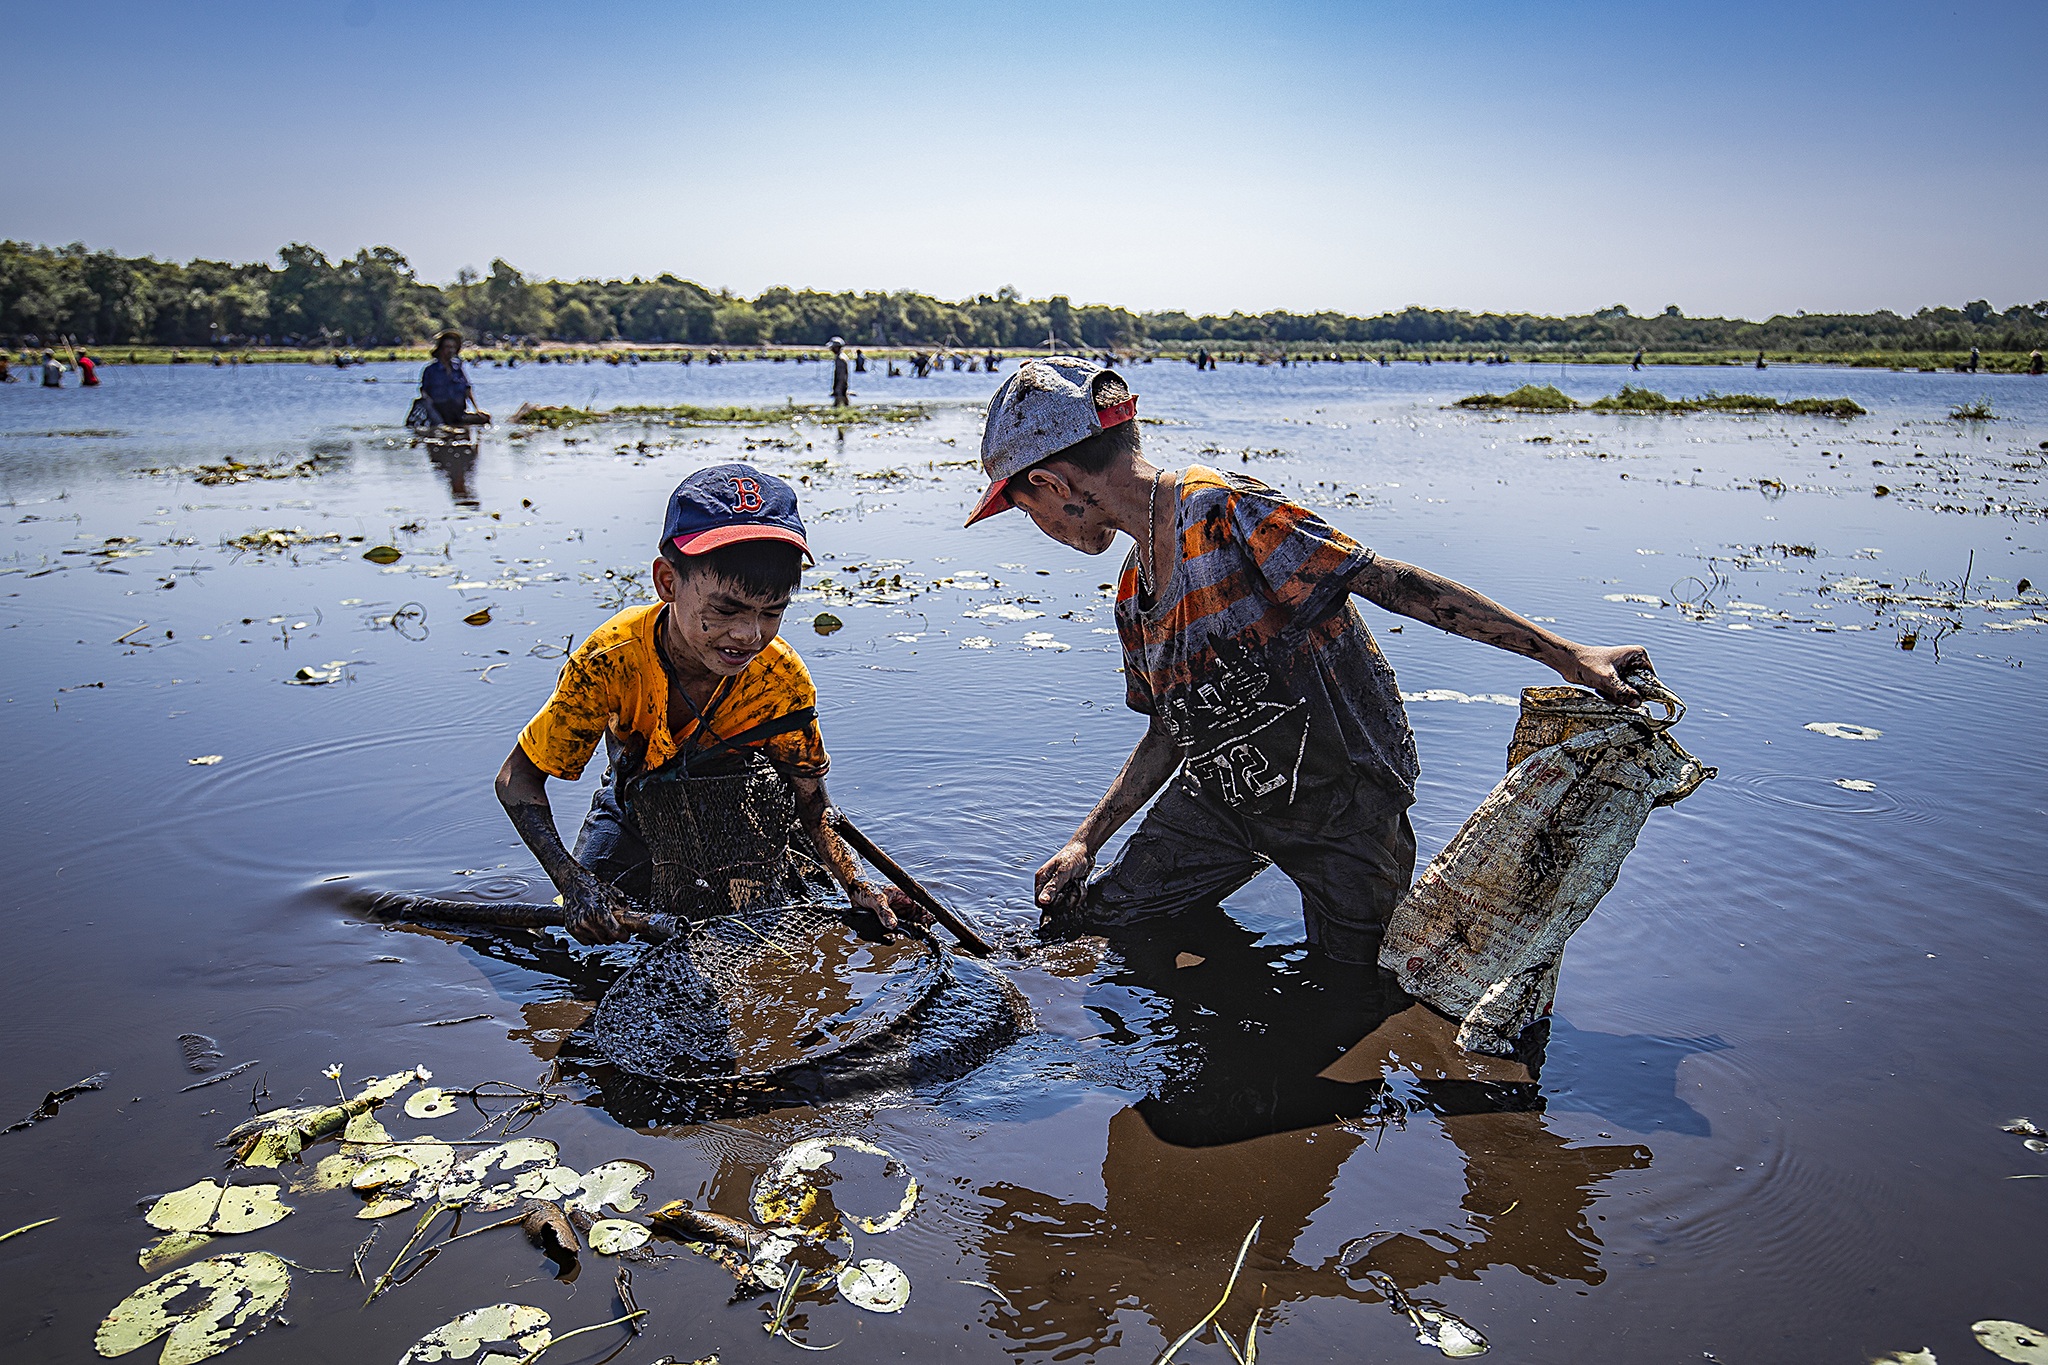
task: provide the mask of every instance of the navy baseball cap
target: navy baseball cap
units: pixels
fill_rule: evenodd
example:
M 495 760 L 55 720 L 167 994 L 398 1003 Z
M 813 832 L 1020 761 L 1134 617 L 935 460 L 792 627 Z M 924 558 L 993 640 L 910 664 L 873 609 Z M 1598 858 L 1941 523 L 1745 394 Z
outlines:
M 662 539 L 686 554 L 699 554 L 747 540 L 771 540 L 792 544 L 809 554 L 794 490 L 787 482 L 741 462 L 704 467 L 685 478 L 669 496 Z

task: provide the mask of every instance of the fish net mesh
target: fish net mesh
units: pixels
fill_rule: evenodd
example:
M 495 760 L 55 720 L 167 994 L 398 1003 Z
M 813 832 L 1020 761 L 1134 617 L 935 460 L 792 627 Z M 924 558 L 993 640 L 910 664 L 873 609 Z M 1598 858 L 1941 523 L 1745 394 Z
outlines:
M 791 846 L 798 829 L 791 785 L 765 760 L 756 759 L 738 770 L 714 775 L 671 776 L 658 772 L 635 782 L 628 802 L 651 854 L 649 904 L 657 910 L 693 920 L 746 911 L 788 900 L 814 900 L 832 886 L 815 862 Z
M 902 1026 L 950 977 L 948 957 L 926 936 L 879 943 L 861 937 L 838 908 L 811 902 L 791 902 L 712 917 L 647 952 L 606 990 L 588 1026 L 598 1051 L 611 1063 L 637 1076 L 681 1085 L 777 1080 L 873 1043 Z

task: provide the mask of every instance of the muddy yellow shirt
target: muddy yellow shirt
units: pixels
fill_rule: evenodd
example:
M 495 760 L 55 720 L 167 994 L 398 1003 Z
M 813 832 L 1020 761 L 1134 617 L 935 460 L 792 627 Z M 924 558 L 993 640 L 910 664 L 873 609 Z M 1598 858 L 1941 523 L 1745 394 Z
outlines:
M 575 781 L 607 730 L 642 771 L 667 764 L 683 746 L 711 746 L 694 715 L 672 732 L 668 715 L 669 683 L 654 646 L 662 609 L 658 603 L 626 609 L 593 631 L 565 662 L 552 696 L 518 737 L 522 750 L 546 774 Z M 815 689 L 807 669 L 792 646 L 777 637 L 737 676 L 721 681 L 707 706 L 712 735 L 728 739 L 767 721 L 816 704 Z M 769 757 L 802 777 L 821 778 L 830 763 L 815 719 L 800 730 L 766 739 L 759 744 Z

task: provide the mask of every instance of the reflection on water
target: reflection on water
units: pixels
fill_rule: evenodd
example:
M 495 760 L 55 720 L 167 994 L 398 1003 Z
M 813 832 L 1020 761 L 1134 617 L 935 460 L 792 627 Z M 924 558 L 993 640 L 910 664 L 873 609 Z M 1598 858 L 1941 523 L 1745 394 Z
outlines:
M 1464 579 L 1582 639 L 1645 643 L 1692 706 L 1683 737 L 1724 779 L 1648 825 L 1616 888 L 1571 942 L 1549 1030 L 1510 1062 L 1459 1055 L 1444 1023 L 1378 978 L 1307 954 L 1294 892 L 1273 874 L 1147 938 L 1065 944 L 1005 965 L 1044 1026 L 962 1081 L 712 1123 L 681 1122 L 576 1058 L 578 1030 L 635 950 L 580 951 L 558 936 L 365 925 L 306 887 L 363 885 L 503 900 L 551 895 L 498 809 L 489 781 L 574 641 L 640 589 L 663 496 L 692 465 L 745 457 L 799 480 L 821 563 L 785 628 L 817 677 L 834 793 L 890 853 L 1005 942 L 1029 940 L 1031 869 L 1063 841 L 1135 741 L 1101 588 L 1114 566 L 1054 547 L 1014 516 L 963 532 L 983 375 L 874 381 L 876 401 L 933 400 L 931 421 L 886 429 L 670 430 L 414 446 L 383 388 L 309 367 L 106 369 L 101 390 L 0 390 L 0 633 L 16 801 L 0 842 L 14 900 L 4 984 L 14 1021 L 0 1115 L 27 1114 L 49 1089 L 105 1069 L 112 1080 L 9 1142 L 20 1224 L 57 1212 L 60 1222 L 5 1244 L 7 1318 L 35 1360 L 92 1361 L 91 1326 L 140 1278 L 134 1200 L 199 1178 L 260 1077 L 275 1104 L 333 1093 L 321 1070 L 431 1067 L 443 1083 L 558 1081 L 570 1095 L 534 1125 L 582 1164 L 632 1156 L 657 1170 L 651 1193 L 742 1215 L 750 1181 L 792 1138 L 854 1130 L 903 1155 L 927 1191 L 913 1219 L 878 1247 L 916 1286 L 902 1315 L 845 1315 L 851 1350 L 986 1360 L 1154 1351 L 1209 1309 L 1247 1228 L 1266 1221 L 1224 1325 L 1240 1334 L 1263 1290 L 1272 1350 L 1305 1359 L 1429 1357 L 1364 1276 L 1439 1298 L 1517 1360 L 1850 1359 L 1920 1345 L 1967 1358 L 1974 1317 L 2046 1321 L 2031 1154 L 1996 1125 L 2038 1108 L 2042 810 L 2044 552 L 2037 445 L 2048 437 L 2048 386 L 2020 379 L 1772 369 L 1743 382 L 1773 396 L 1849 395 L 1871 419 L 1544 417 L 1446 411 L 1469 387 L 1556 381 L 1581 400 L 1614 391 L 1621 373 L 1345 366 L 1192 368 L 1133 366 L 1160 458 L 1249 467 L 1384 551 Z M 1378 632 L 1411 705 L 1424 770 L 1414 820 L 1427 857 L 1499 777 L 1513 708 L 1463 703 L 1547 680 L 1532 664 L 1409 625 Z M 237 1360 L 395 1359 L 423 1326 L 513 1295 L 578 1326 L 601 1314 L 495 1253 L 453 1258 L 366 1314 L 338 1275 L 294 1283 L 295 1333 L 264 1333 Z M 813 367 L 737 364 L 486 371 L 484 404 L 780 403 Z M 679 1259 L 637 1278 L 665 1352 L 785 1360 L 718 1269 Z M 339 1265 L 363 1234 L 345 1202 L 307 1201 L 265 1244 L 307 1265 Z M 193 1031 L 258 1069 L 193 1094 L 176 1035 Z M 1945 412 L 1990 388 L 2001 421 L 1965 429 Z M 238 553 L 228 543 L 270 527 L 305 533 L 277 553 Z M 1659 375 L 1664 392 L 1700 392 L 1726 377 L 1709 370 Z M 331 685 L 286 685 L 302 666 L 348 661 Z M 234 460 L 284 477 L 194 476 Z M 571 823 L 596 776 L 556 800 Z M 1881 732 L 1846 743 L 1809 723 Z

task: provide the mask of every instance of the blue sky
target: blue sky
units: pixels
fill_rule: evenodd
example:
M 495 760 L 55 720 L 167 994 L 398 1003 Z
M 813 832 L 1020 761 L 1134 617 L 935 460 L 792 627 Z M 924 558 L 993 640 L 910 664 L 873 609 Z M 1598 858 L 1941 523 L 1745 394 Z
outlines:
M 1380 310 L 1408 305 L 1574 313 L 1612 304 L 1748 316 L 2048 297 L 2048 3 L 1652 3 L 1274 4 L 684 3 L 134 3 L 100 0 L 88 6 L 16 6 L 0 22 L 0 74 L 13 116 L 0 146 L 0 235 L 176 257 L 260 258 L 297 239 L 336 253 L 389 243 L 435 281 L 501 255 L 528 272 L 561 277 L 677 273 L 714 287 L 914 288 L 954 298 L 1003 286 L 1143 308 Z

